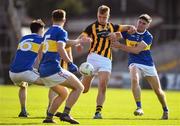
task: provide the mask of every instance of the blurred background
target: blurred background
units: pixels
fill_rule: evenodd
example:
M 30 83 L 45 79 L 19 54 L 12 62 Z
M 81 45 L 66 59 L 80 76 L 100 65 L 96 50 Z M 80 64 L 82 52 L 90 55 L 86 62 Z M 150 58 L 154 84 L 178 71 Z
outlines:
M 9 65 L 15 53 L 17 47 L 18 41 L 22 36 L 30 33 L 28 26 L 30 22 L 34 19 L 41 18 L 46 24 L 47 29 L 51 24 L 51 20 L 50 18 L 52 10 L 60 8 L 65 10 L 67 13 L 67 22 L 65 28 L 69 33 L 69 38 L 74 39 L 80 34 L 85 27 L 91 23 L 96 20 L 96 14 L 98 6 L 102 5 L 102 4 L 110 6 L 111 11 L 110 22 L 117 24 L 130 24 L 135 25 L 138 16 L 143 13 L 146 13 L 152 16 L 153 20 L 150 30 L 154 37 L 152 49 L 152 53 L 162 84 L 163 89 L 180 90 L 180 0 L 112 0 L 44 0 L 0 0 L 0 84 L 10 84 L 12 83 L 9 78 L 8 69 L 9 71 Z M 127 61 L 127 53 L 119 50 L 113 50 L 113 67 L 112 74 L 110 82 L 109 87 L 128 88 L 130 87 L 130 80 L 128 72 Z M 74 47 L 73 52 L 74 62 L 79 66 L 81 63 L 86 61 L 88 46 L 86 45 L 82 53 L 78 53 Z M 149 88 L 149 87 L 145 80 L 142 80 L 142 87 L 145 88 Z M 95 78 L 93 85 L 96 85 L 98 80 Z

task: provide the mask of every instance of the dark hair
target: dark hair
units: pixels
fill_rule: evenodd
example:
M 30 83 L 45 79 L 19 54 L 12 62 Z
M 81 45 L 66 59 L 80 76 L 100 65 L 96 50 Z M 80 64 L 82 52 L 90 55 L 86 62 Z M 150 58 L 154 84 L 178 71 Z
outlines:
M 139 19 L 143 19 L 144 20 L 148 23 L 151 23 L 152 19 L 148 14 L 143 14 L 139 16 Z
M 30 25 L 30 29 L 32 33 L 38 33 L 39 29 L 44 27 L 45 26 L 44 22 L 40 19 L 36 19 L 38 20 L 33 20 Z
M 54 10 L 52 13 L 52 17 L 53 21 L 60 21 L 64 20 L 66 16 L 66 12 L 65 11 L 61 9 L 56 9 L 58 10 Z
M 110 8 L 109 7 L 105 5 L 101 5 L 98 9 L 98 11 L 100 14 L 104 14 L 108 12 L 109 13 L 110 12 Z

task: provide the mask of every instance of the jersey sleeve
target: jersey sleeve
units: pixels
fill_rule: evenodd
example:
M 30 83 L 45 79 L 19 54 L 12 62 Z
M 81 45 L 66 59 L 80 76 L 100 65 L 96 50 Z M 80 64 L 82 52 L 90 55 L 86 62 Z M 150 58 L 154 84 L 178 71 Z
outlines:
M 91 36 L 92 32 L 92 25 L 89 25 L 89 26 L 85 28 L 85 30 L 80 34 L 85 34 L 89 36 Z
M 113 24 L 114 30 L 114 32 L 121 32 L 121 28 L 120 25 L 116 24 L 114 26 Z
M 121 32 L 123 39 L 127 39 L 127 35 L 128 35 L 126 31 L 122 32 Z

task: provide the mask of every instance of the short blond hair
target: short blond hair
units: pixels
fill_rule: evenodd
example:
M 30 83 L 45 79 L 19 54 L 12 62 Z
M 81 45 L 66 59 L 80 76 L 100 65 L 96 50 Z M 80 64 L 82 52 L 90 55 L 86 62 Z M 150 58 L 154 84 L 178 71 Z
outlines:
M 100 7 L 99 5 L 98 12 L 101 14 L 110 13 L 110 8 L 109 7 L 105 5 L 101 5 Z
M 148 23 L 151 23 L 152 22 L 152 18 L 147 14 L 141 14 L 139 17 L 139 19 L 143 19 L 144 20 Z

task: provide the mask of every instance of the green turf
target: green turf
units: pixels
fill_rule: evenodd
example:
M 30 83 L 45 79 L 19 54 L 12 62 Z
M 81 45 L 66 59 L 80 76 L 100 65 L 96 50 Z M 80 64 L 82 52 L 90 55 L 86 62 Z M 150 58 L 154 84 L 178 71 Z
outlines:
M 87 94 L 83 94 L 80 98 L 77 103 L 72 110 L 71 115 L 77 119 L 80 123 L 80 126 L 107 126 L 130 125 L 152 126 L 157 125 L 157 126 L 164 125 L 180 125 L 180 91 L 166 91 L 167 99 L 170 111 L 170 120 L 159 120 L 162 114 L 162 110 L 160 105 L 154 93 L 150 90 L 142 90 L 142 102 L 145 115 L 141 117 L 137 117 L 133 116 L 132 112 L 133 112 L 135 108 L 135 104 L 130 90 L 120 89 L 114 89 L 108 88 L 107 90 L 106 101 L 103 110 L 103 118 L 105 119 L 99 120 L 93 120 L 92 117 L 94 113 L 95 109 L 95 105 L 97 90 L 96 88 L 92 88 Z M 42 122 L 44 118 L 46 110 L 47 104 L 47 95 L 48 89 L 44 87 L 32 86 L 28 88 L 28 92 L 27 109 L 30 114 L 30 118 L 18 118 L 17 116 L 20 110 L 20 108 L 17 93 L 18 95 L 18 87 L 14 86 L 0 86 L 0 125 L 43 125 Z M 57 125 L 71 125 L 67 123 L 59 121 L 59 119 L 55 118 Z M 62 112 L 64 105 L 58 110 Z

